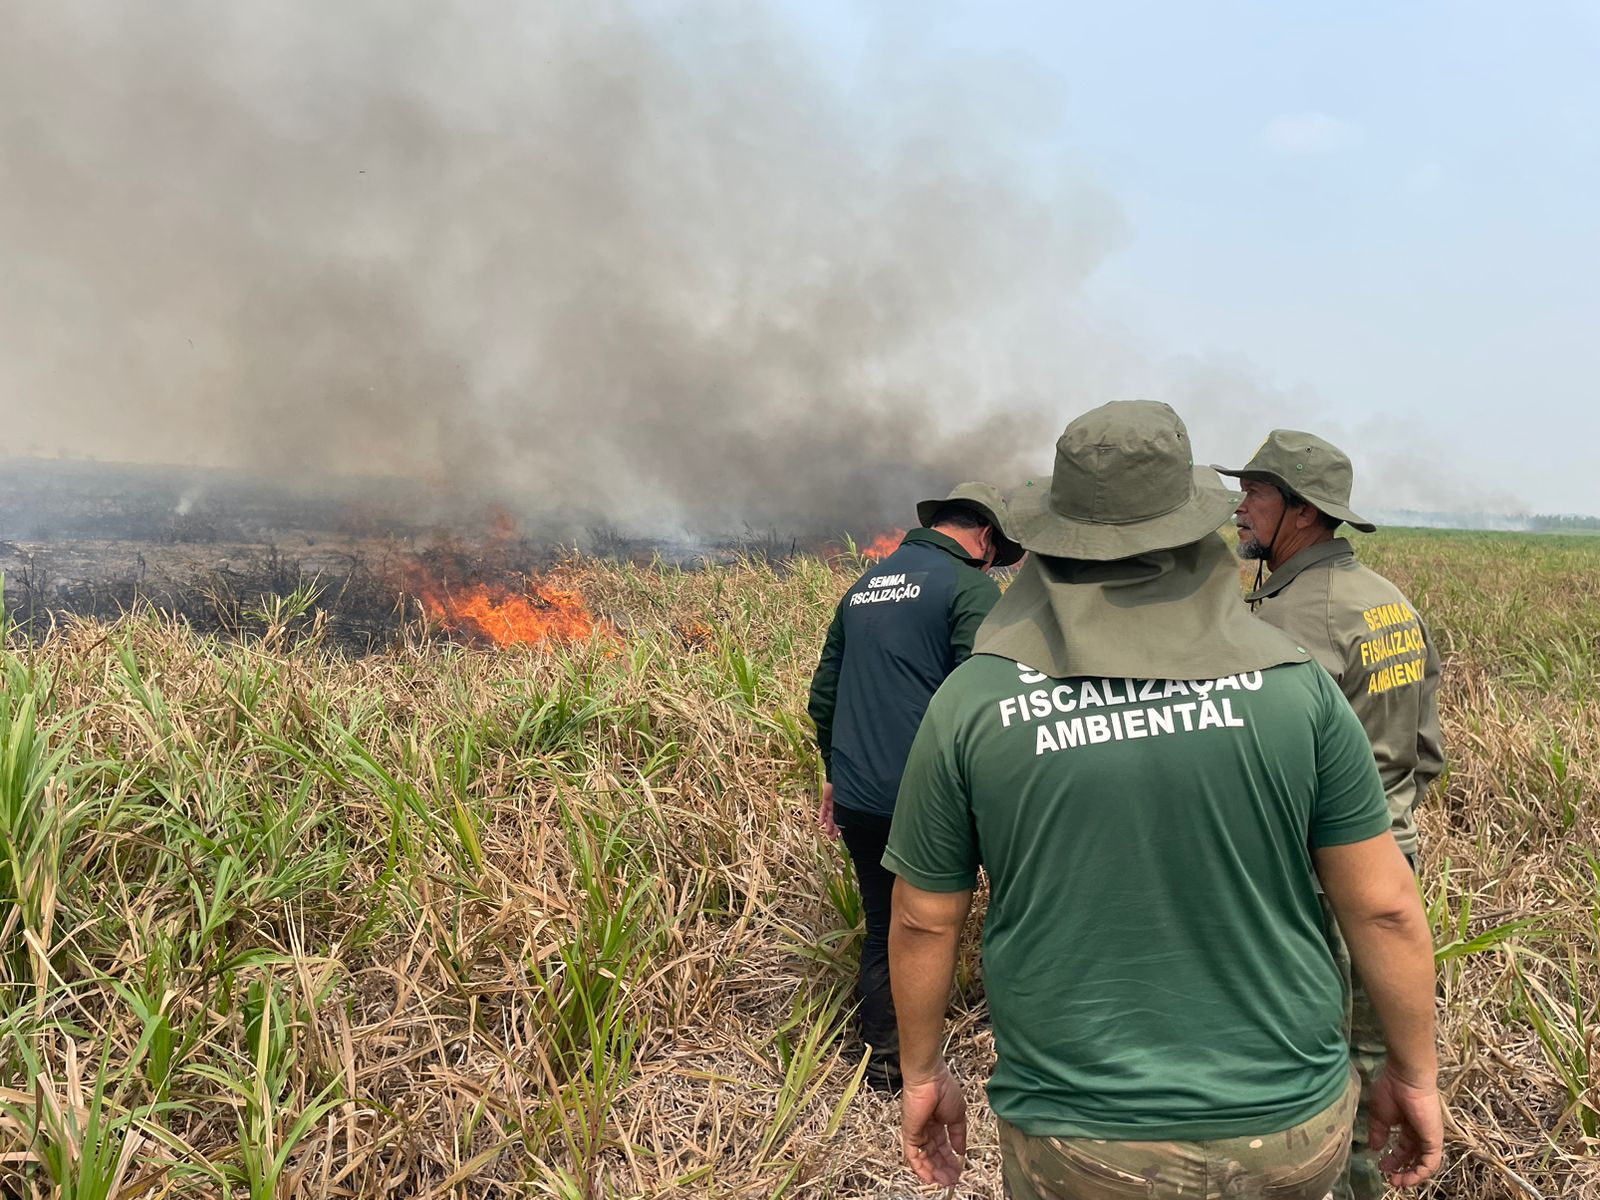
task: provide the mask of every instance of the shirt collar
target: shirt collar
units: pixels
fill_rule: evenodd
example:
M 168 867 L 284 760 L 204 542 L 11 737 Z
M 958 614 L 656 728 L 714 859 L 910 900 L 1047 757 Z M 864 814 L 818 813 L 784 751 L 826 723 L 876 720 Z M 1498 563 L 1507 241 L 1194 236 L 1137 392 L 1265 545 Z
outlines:
M 983 560 L 970 555 L 961 544 L 949 536 L 929 528 L 917 528 L 908 532 L 903 539 L 902 545 L 915 542 L 932 546 L 944 551 L 978 569 L 983 570 Z
M 1250 602 L 1258 601 L 1275 595 L 1286 587 L 1300 574 L 1308 569 L 1345 556 L 1353 556 L 1353 549 L 1348 539 L 1337 537 L 1327 541 L 1317 543 L 1302 550 L 1272 573 L 1264 585 L 1246 595 L 1245 599 Z

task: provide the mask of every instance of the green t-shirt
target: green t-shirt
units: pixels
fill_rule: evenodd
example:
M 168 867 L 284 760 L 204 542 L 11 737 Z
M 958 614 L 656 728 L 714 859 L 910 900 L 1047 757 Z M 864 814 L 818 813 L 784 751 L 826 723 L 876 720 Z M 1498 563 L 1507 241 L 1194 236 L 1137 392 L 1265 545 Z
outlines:
M 1368 840 L 1390 829 L 1383 791 L 1363 729 L 1329 676 L 1315 663 L 1291 664 L 1213 681 L 1051 679 L 1004 658 L 978 654 L 952 674 L 932 700 L 910 754 L 883 863 L 924 891 L 956 891 L 974 886 L 980 864 L 991 881 L 982 960 L 999 1058 L 988 1090 L 993 1111 L 1029 1134 L 1132 1140 L 1227 1138 L 1287 1129 L 1335 1102 L 1348 1077 L 1341 983 L 1325 938 L 1311 855 L 1312 848 Z

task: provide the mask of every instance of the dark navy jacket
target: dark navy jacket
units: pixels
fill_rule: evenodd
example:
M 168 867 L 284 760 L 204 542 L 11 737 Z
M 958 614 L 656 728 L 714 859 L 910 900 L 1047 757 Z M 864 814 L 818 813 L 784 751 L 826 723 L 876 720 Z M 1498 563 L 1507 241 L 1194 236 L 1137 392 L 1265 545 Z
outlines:
M 873 566 L 849 590 L 838 604 L 812 684 L 808 706 L 837 806 L 883 816 L 891 816 L 909 749 L 928 703 L 946 676 L 969 656 L 977 628 L 1001 595 L 997 586 L 955 540 L 931 529 L 910 531 L 896 551 Z

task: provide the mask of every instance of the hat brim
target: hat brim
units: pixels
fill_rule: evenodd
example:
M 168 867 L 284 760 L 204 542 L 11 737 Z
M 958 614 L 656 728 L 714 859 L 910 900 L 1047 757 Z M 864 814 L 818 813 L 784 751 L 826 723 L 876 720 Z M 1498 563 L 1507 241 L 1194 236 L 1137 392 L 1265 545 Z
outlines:
M 1311 503 L 1321 512 L 1361 532 L 1372 533 L 1376 531 L 1376 525 L 1355 514 L 1349 507 L 1317 496 L 1291 483 L 1275 472 L 1250 468 L 1230 469 L 1212 464 L 1209 468 L 1220 475 L 1269 482 L 1302 497 Z
M 1214 476 L 1205 468 L 1195 468 L 1190 500 L 1169 512 L 1144 520 L 1117 524 L 1082 521 L 1063 516 L 1050 507 L 1048 490 L 1042 492 L 1027 506 L 1012 505 L 1011 528 L 1022 548 L 1037 554 L 1091 561 L 1111 561 L 1194 543 L 1228 523 L 1241 498 L 1240 493 L 1217 486 Z
M 1013 566 L 1022 559 L 1026 551 L 1020 544 L 1000 533 L 996 527 L 994 531 L 996 553 L 992 565 L 995 569 Z
M 1020 561 L 1026 551 L 1022 546 L 1002 532 L 1002 523 L 988 505 L 973 499 L 945 497 L 920 501 L 915 507 L 919 525 L 924 528 L 929 527 L 939 509 L 948 504 L 963 504 L 979 512 L 990 525 L 995 540 L 996 554 L 992 566 L 996 568 L 1011 566 Z

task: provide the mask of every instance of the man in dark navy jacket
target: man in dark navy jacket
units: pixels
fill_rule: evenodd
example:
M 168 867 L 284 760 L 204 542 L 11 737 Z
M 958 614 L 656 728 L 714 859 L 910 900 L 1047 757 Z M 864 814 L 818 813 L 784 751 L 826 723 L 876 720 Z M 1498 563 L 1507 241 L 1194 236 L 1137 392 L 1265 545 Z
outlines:
M 888 935 L 894 877 L 881 866 L 903 768 L 925 709 L 944 678 L 970 655 L 976 631 L 1001 594 L 987 571 L 1016 563 L 1023 549 L 1006 535 L 1007 511 L 999 491 L 987 483 L 960 484 L 946 498 L 917 504 L 920 527 L 907 534 L 896 552 L 879 561 L 850 588 L 838 605 L 811 685 L 809 706 L 826 772 L 818 821 L 829 836 L 843 838 L 857 874 L 867 928 L 857 989 L 860 1034 L 872 1053 L 866 1078 L 873 1087 L 891 1091 L 899 1088 L 898 1036 L 888 971 Z

